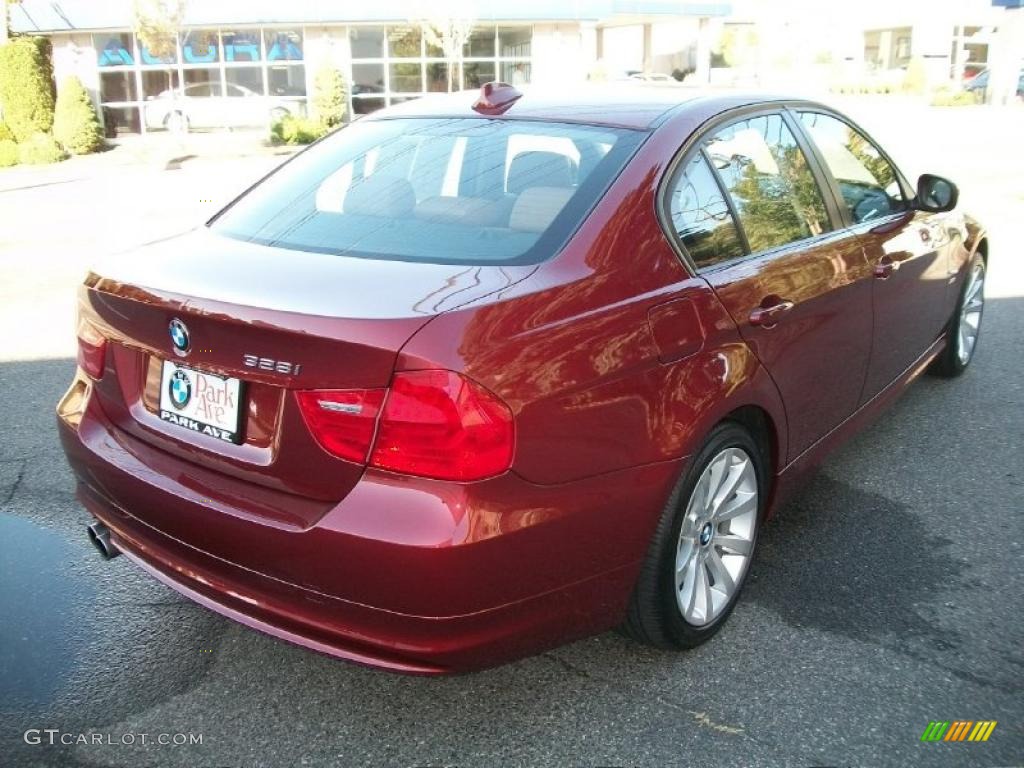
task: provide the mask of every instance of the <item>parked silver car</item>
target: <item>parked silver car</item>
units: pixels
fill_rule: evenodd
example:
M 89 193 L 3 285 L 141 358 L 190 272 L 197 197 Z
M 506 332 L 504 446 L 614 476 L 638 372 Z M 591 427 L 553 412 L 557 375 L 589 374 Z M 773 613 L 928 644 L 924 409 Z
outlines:
M 273 97 L 266 97 L 240 85 L 228 83 L 223 94 L 219 83 L 200 83 L 186 86 L 182 91 L 167 90 L 146 102 L 144 113 L 147 130 L 166 128 L 172 130 L 181 130 L 188 128 L 250 127 L 266 126 L 275 119 L 299 110 L 297 102 Z

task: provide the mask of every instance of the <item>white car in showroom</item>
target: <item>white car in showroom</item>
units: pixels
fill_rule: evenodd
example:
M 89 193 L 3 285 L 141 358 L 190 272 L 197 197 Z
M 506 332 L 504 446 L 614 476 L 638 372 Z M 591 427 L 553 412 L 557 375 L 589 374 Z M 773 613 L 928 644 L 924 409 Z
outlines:
M 181 91 L 167 90 L 147 100 L 144 111 L 146 127 L 150 130 L 164 128 L 174 131 L 198 128 L 264 127 L 274 120 L 294 112 L 298 112 L 299 106 L 297 102 L 274 97 L 266 97 L 241 85 L 230 83 L 225 84 L 226 91 L 222 94 L 220 83 L 207 83 L 190 84 Z

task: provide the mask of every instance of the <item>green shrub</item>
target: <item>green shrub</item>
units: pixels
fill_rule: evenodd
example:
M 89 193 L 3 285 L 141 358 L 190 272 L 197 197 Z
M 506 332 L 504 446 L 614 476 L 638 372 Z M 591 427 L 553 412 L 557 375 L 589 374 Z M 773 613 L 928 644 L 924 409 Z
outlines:
M 963 90 L 953 90 L 947 87 L 938 89 L 933 95 L 930 103 L 933 106 L 969 106 L 977 104 L 978 100 L 975 94 L 971 92 Z
M 53 133 L 56 140 L 70 153 L 80 155 L 98 151 L 104 144 L 103 131 L 91 99 L 78 77 L 73 76 L 66 78 L 58 94 L 55 112 Z
M 46 164 L 60 161 L 65 158 L 65 153 L 52 135 L 40 132 L 33 135 L 26 141 L 22 142 L 18 145 L 19 155 L 19 162 L 23 164 Z
M 8 167 L 18 164 L 19 158 L 19 154 L 18 147 L 14 141 L 10 139 L 0 139 L 0 167 Z
M 14 141 L 14 137 L 12 133 L 4 121 L 0 118 L 0 141 Z
M 314 82 L 314 91 L 312 103 L 314 117 L 322 123 L 326 128 L 332 128 L 342 123 L 347 109 L 347 103 L 344 80 L 341 72 L 331 67 L 324 67 L 317 72 Z
M 0 103 L 3 107 L 4 118 L 16 141 L 24 142 L 37 132 L 48 132 L 52 128 L 54 116 L 54 100 L 52 68 L 50 60 L 50 44 L 45 37 L 20 37 L 0 46 Z
M 902 89 L 905 93 L 922 95 L 926 90 L 928 82 L 928 78 L 927 69 L 924 60 L 920 57 L 914 57 L 908 63 L 902 84 Z
M 317 120 L 295 116 L 289 114 L 273 122 L 271 126 L 271 139 L 273 143 L 294 145 L 309 144 L 327 133 L 329 129 Z

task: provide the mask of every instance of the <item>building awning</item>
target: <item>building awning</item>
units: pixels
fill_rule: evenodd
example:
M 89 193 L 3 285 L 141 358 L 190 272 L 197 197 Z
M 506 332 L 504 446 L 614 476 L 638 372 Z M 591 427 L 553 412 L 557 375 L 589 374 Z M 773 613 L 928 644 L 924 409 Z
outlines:
M 290 0 L 286 4 L 276 0 L 204 0 L 187 4 L 184 25 L 194 27 L 258 24 L 318 24 L 364 22 L 404 22 L 411 16 L 416 5 L 406 0 L 379 0 L 373 3 L 336 2 L 327 4 L 321 0 Z M 732 11 L 728 2 L 681 2 L 669 0 L 478 0 L 475 6 L 477 18 L 482 21 L 564 21 L 613 22 L 616 17 L 652 18 L 675 16 L 726 16 Z M 44 33 L 104 29 L 124 29 L 132 26 L 132 0 L 22 0 L 9 6 L 11 31 L 18 33 Z M 421 6 L 429 8 L 444 1 L 434 0 Z

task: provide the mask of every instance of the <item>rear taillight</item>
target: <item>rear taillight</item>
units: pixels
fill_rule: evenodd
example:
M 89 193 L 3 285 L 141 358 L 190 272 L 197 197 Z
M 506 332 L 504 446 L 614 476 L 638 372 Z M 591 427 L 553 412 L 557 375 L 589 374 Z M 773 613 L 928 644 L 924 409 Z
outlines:
M 381 418 L 379 430 L 370 462 L 374 466 L 403 473 L 443 479 L 466 481 L 480 479 L 501 473 L 510 467 L 514 445 L 513 417 L 509 407 L 486 389 L 454 372 L 438 370 L 399 372 L 394 378 Z
M 78 365 L 90 378 L 97 379 L 102 377 L 105 361 L 106 339 L 96 328 L 87 321 L 80 319 L 78 323 L 77 332 L 78 345 L 77 360 Z
M 500 474 L 511 466 L 514 448 L 514 426 L 512 413 L 508 406 L 488 390 L 455 372 L 440 370 L 397 372 L 384 400 L 384 390 L 298 392 L 297 397 L 307 424 L 320 444 L 335 455 L 355 461 L 365 461 L 369 447 L 369 465 L 405 474 L 457 481 L 477 480 Z M 384 409 L 376 419 L 382 399 Z
M 296 393 L 301 411 L 308 428 L 323 448 L 341 458 L 360 463 L 365 462 L 372 443 L 378 415 L 386 390 L 380 389 L 335 391 L 330 390 L 314 391 L 300 391 Z

